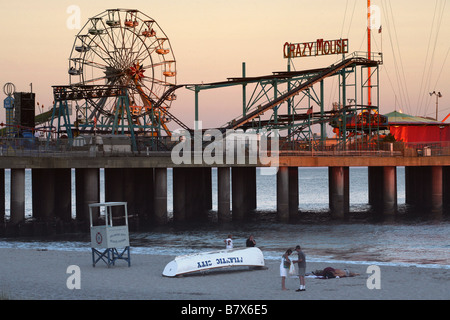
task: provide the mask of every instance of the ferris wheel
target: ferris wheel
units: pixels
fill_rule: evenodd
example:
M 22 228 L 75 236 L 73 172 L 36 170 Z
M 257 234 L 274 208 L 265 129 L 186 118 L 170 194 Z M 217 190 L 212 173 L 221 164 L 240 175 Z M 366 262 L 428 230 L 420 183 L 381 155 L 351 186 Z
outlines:
M 167 36 L 155 20 L 137 10 L 121 9 L 110 9 L 89 19 L 82 29 L 76 36 L 69 60 L 69 69 L 70 87 L 75 88 L 121 88 L 125 91 L 121 96 L 127 96 L 127 107 L 125 111 L 119 95 L 101 94 L 107 90 L 98 90 L 89 95 L 84 104 L 77 104 L 77 120 L 79 124 L 89 125 L 95 122 L 97 128 L 108 129 L 113 123 L 122 122 L 144 131 L 149 128 L 159 127 L 163 131 L 170 135 L 166 123 L 171 120 L 165 115 L 175 97 L 174 90 L 176 83 L 176 63 L 170 42 Z

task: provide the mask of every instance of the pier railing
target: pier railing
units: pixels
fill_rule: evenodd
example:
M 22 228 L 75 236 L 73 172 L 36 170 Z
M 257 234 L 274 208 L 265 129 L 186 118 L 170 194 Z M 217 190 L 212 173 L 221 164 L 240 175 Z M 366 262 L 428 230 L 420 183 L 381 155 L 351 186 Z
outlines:
M 170 156 L 172 148 L 179 142 L 159 141 L 152 139 L 140 138 L 137 142 L 137 150 L 133 150 L 129 139 L 114 139 L 109 142 L 107 138 L 99 139 L 92 137 L 82 143 L 69 142 L 68 140 L 48 141 L 42 138 L 0 138 L 0 157 L 14 157 L 19 156 L 42 157 L 139 157 Z M 415 142 L 411 143 L 397 142 L 382 142 L 375 144 L 348 145 L 344 148 L 338 144 L 324 145 L 297 144 L 294 146 L 284 145 L 281 150 L 271 150 L 269 141 L 264 149 L 258 142 L 256 151 L 247 144 L 243 149 L 247 155 L 251 152 L 264 152 L 269 155 L 273 152 L 277 152 L 281 156 L 315 156 L 319 157 L 342 156 L 402 157 L 450 156 L 450 141 L 439 141 L 435 142 Z M 228 149 L 224 148 L 223 152 L 225 156 Z M 192 145 L 192 154 L 195 146 Z

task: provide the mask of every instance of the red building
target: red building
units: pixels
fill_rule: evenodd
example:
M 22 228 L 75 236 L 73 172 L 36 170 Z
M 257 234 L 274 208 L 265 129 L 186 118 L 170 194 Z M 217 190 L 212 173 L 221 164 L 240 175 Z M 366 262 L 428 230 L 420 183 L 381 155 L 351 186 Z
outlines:
M 450 123 L 441 122 L 427 118 L 412 116 L 395 111 L 385 115 L 388 119 L 390 133 L 395 137 L 396 141 L 402 141 L 407 143 L 414 142 L 420 143 L 425 142 L 450 142 Z

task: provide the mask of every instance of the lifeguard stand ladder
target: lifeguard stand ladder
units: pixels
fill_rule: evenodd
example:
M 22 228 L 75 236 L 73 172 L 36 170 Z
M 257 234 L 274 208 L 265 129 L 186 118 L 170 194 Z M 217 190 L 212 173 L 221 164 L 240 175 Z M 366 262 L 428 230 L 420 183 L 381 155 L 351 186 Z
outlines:
M 115 265 L 115 261 L 119 259 L 127 261 L 130 267 L 130 256 L 129 233 L 128 227 L 127 202 L 106 202 L 104 203 L 99 203 L 89 204 L 91 242 L 93 267 L 101 260 L 105 262 L 109 269 L 110 265 Z M 123 207 L 124 213 L 124 224 L 120 225 L 113 225 L 113 207 Z M 93 211 L 100 213 L 102 207 L 105 208 L 105 225 L 94 225 L 98 218 L 98 216 L 94 218 L 93 215 Z M 117 248 L 120 248 L 120 252 Z M 118 211 L 119 209 L 114 209 Z

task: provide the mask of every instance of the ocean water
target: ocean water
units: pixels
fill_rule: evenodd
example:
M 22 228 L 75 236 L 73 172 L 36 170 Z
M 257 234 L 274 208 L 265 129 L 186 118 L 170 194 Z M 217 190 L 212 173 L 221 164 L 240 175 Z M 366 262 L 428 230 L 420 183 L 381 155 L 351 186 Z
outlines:
M 409 217 L 405 212 L 404 167 L 397 168 L 397 186 L 399 214 L 395 220 L 374 220 L 369 212 L 367 185 L 367 168 L 350 168 L 350 203 L 351 219 L 345 222 L 328 220 L 328 168 L 299 168 L 299 209 L 307 218 L 287 224 L 277 222 L 275 213 L 276 209 L 276 176 L 269 171 L 257 169 L 257 209 L 249 221 L 218 224 L 214 218 L 217 207 L 216 170 L 213 170 L 213 208 L 210 222 L 178 225 L 170 224 L 143 232 L 134 232 L 130 233 L 131 252 L 135 254 L 160 254 L 173 256 L 225 248 L 223 241 L 229 233 L 233 235 L 235 247 L 243 247 L 248 236 L 252 233 L 267 260 L 278 260 L 286 249 L 301 245 L 307 256 L 307 261 L 334 263 L 338 262 L 427 267 L 450 268 L 450 222 L 447 216 L 438 220 L 430 217 Z M 90 252 L 90 240 L 88 234 L 70 234 L 37 239 L 21 238 L 0 238 L 0 247 L 60 250 L 78 250 Z M 27 171 L 26 215 L 31 217 L 31 172 Z M 172 213 L 171 169 L 168 173 L 168 205 L 169 217 Z M 6 169 L 6 209 L 9 214 L 9 173 Z M 103 189 L 103 174 L 101 174 L 101 192 Z

